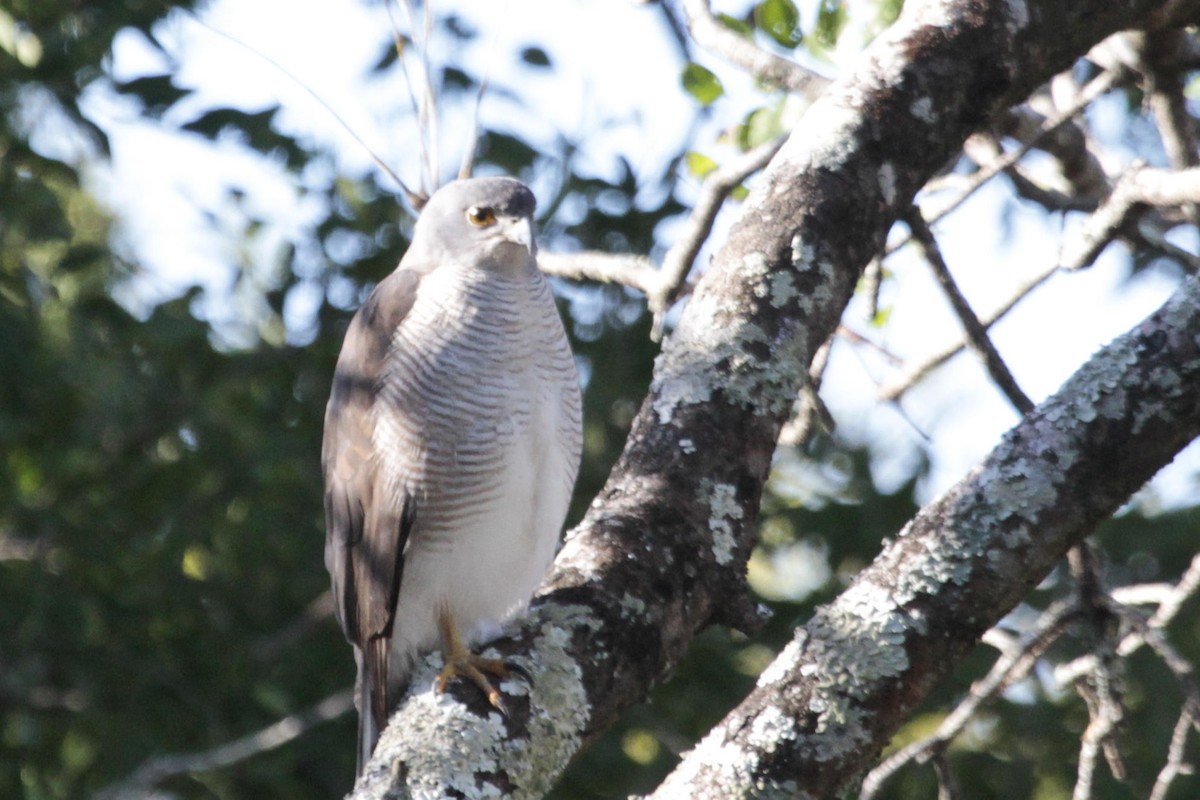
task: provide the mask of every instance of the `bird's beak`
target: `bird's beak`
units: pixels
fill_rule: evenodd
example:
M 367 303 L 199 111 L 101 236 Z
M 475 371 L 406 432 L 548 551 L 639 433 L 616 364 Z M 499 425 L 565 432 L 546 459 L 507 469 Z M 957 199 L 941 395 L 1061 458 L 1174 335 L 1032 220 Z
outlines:
M 505 239 L 522 246 L 532 255 L 536 255 L 536 247 L 531 219 L 527 217 L 521 217 L 511 221 L 505 228 L 502 234 Z

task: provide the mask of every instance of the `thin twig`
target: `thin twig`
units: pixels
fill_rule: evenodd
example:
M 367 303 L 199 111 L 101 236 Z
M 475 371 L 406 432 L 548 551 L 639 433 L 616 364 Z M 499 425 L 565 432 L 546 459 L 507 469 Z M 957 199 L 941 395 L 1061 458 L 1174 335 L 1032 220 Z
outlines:
M 146 760 L 124 780 L 108 787 L 94 795 L 94 800 L 121 800 L 125 798 L 144 797 L 147 789 L 171 777 L 198 772 L 206 772 L 225 767 L 277 748 L 295 739 L 320 724 L 338 718 L 353 708 L 354 690 L 348 689 L 331 695 L 307 710 L 290 715 L 256 732 L 206 751 L 193 753 L 159 756 Z
M 836 424 L 830 412 L 819 395 L 819 391 L 832 347 L 834 337 L 830 337 L 815 352 L 807 374 L 808 378 L 802 387 L 796 413 L 781 428 L 777 441 L 778 445 L 798 447 L 806 443 L 819 427 L 829 433 L 835 431 Z
M 960 796 L 958 785 L 944 752 L 939 752 L 931 759 L 938 785 L 937 800 L 957 800 Z
M 246 651 L 258 662 L 272 662 L 281 656 L 286 650 L 313 630 L 334 616 L 334 602 L 331 590 L 326 589 L 310 602 L 300 614 L 278 630 L 252 641 Z
M 916 207 L 911 207 L 903 218 L 931 268 L 937 281 L 962 324 L 969 346 L 979 354 L 991 378 L 1021 415 L 1026 415 L 1034 409 L 1034 404 L 1019 386 L 1000 354 L 988 336 L 986 326 L 980 321 L 957 285 L 946 264 L 931 230 Z
M 1182 207 L 1200 202 L 1200 167 L 1181 170 L 1150 168 L 1135 163 L 1120 179 L 1109 196 L 1095 213 L 1090 216 L 1072 242 L 1065 246 L 1061 260 L 1062 267 L 1067 270 L 1077 270 L 1091 265 L 1106 246 L 1147 206 L 1164 207 Z
M 1075 103 L 1048 119 L 1042 127 L 1040 134 L 986 167 L 982 168 L 968 179 L 962 192 L 947 204 L 926 218 L 927 222 L 932 225 L 956 209 L 988 181 L 1017 162 L 1038 145 L 1040 141 L 1080 113 L 1093 101 L 1111 89 L 1122 75 L 1122 71 L 1108 70 L 1100 74 L 1085 86 Z M 908 236 L 892 244 L 884 251 L 888 256 L 902 247 L 911 240 Z
M 713 170 L 703 181 L 697 200 L 684 224 L 684 229 L 664 257 L 661 268 L 657 268 L 648 257 L 612 254 L 595 251 L 568 254 L 543 252 L 539 257 L 539 266 L 545 273 L 569 279 L 622 284 L 646 294 L 648 307 L 654 316 L 652 338 L 660 339 L 665 313 L 687 288 L 686 279 L 701 248 L 711 232 L 714 221 L 728 195 L 752 174 L 763 168 L 783 145 L 787 136 L 781 136 L 742 154 Z
M 1146 585 L 1119 588 L 1112 591 L 1112 596 L 1122 620 L 1133 628 L 1124 635 L 1116 649 L 1117 656 L 1126 657 L 1132 654 L 1147 643 L 1144 634 L 1145 630 L 1163 630 L 1179 612 L 1183 604 L 1200 590 L 1200 554 L 1197 554 L 1176 584 L 1164 596 L 1162 588 L 1159 584 L 1148 585 L 1152 592 L 1148 594 Z M 1095 656 L 1091 653 L 1054 668 L 1054 680 L 1060 687 L 1069 685 L 1094 669 Z M 1157 603 L 1159 607 L 1151 617 L 1145 620 L 1133 610 L 1124 606 L 1141 603 Z
M 649 294 L 658 282 L 658 271 L 653 261 L 645 256 L 606 253 L 602 251 L 588 251 L 573 253 L 557 253 L 541 251 L 538 256 L 538 267 L 546 274 L 571 280 L 620 284 Z
M 1197 152 L 1197 140 L 1193 130 L 1194 119 L 1188 110 L 1184 83 L 1181 72 L 1173 66 L 1170 54 L 1180 48 L 1181 43 L 1190 37 L 1179 30 L 1140 32 L 1135 36 L 1142 41 L 1141 55 L 1145 64 L 1144 75 L 1150 109 L 1155 119 L 1170 166 L 1179 170 L 1197 166 L 1200 162 Z M 1200 224 L 1200 211 L 1195 203 L 1184 206 L 1185 216 L 1193 226 Z
M 701 248 L 711 232 L 714 221 L 728 195 L 749 176 L 765 167 L 783 145 L 787 137 L 781 136 L 756 147 L 719 166 L 705 177 L 698 197 L 684 225 L 683 230 L 666 254 L 655 282 L 647 294 L 648 306 L 654 317 L 655 339 L 660 337 L 664 315 L 676 298 Z
M 1117 729 L 1126 716 L 1126 709 L 1122 698 L 1118 676 L 1121 665 L 1117 658 L 1114 639 L 1118 632 L 1118 617 L 1111 611 L 1112 602 L 1104 584 L 1098 559 L 1089 543 L 1084 541 L 1073 546 L 1068 554 L 1068 563 L 1076 584 L 1080 605 L 1085 611 L 1091 624 L 1093 637 L 1094 670 L 1076 681 L 1076 688 L 1087 704 L 1091 721 L 1081 746 L 1080 769 L 1077 787 L 1081 792 L 1080 800 L 1090 796 L 1091 772 L 1085 773 L 1084 761 L 1095 756 L 1092 747 L 1102 751 L 1114 777 L 1121 781 L 1126 779 L 1127 771 L 1115 737 Z
M 1191 773 L 1195 770 L 1186 760 L 1186 747 L 1189 734 L 1193 728 L 1200 728 L 1200 709 L 1187 702 L 1181 712 L 1173 731 L 1168 751 L 1167 760 L 1156 779 L 1148 800 L 1165 800 L 1173 782 L 1178 776 Z
M 910 388 L 931 372 L 967 347 L 969 342 L 965 336 L 940 351 L 908 368 L 895 379 L 884 384 L 880 388 L 878 394 L 881 400 L 895 402 Z M 1057 265 L 1053 265 L 1034 276 L 1019 286 L 1009 299 L 989 315 L 979 320 L 986 331 L 1006 315 L 1023 299 L 1053 275 L 1058 269 Z
M 419 210 L 423 202 L 419 193 L 413 191 L 367 143 L 341 115 L 312 88 L 297 77 L 279 62 L 235 36 L 209 24 L 192 12 L 191 19 L 199 25 L 254 55 L 273 67 L 317 102 L 364 150 L 378 167 L 395 181 L 415 209 Z

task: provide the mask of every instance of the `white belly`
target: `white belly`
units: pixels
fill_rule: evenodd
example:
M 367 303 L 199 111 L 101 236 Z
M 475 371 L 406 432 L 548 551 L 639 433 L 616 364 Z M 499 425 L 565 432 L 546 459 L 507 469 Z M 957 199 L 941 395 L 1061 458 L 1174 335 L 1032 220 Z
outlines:
M 563 405 L 557 393 L 544 386 L 522 407 L 533 411 L 519 423 L 508 419 L 507 424 L 517 426 L 503 448 L 498 480 L 479 494 L 487 498 L 469 513 L 442 522 L 434 512 L 424 518 L 418 502 L 416 523 L 407 548 L 392 638 L 393 674 L 399 677 L 406 675 L 418 653 L 434 649 L 438 643 L 437 614 L 442 608 L 449 610 L 463 635 L 474 642 L 522 610 L 545 574 L 554 554 L 568 506 L 576 467 L 571 450 L 560 442 Z

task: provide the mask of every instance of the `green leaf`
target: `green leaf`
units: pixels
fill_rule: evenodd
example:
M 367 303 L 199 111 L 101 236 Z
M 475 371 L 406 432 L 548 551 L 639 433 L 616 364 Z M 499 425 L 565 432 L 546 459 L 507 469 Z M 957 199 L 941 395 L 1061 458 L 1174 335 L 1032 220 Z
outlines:
M 724 89 L 716 75 L 701 65 L 691 62 L 685 68 L 681 77 L 683 88 L 705 106 L 709 105 L 724 93 Z
M 764 0 L 756 6 L 754 14 L 757 26 L 779 45 L 788 49 L 793 49 L 801 43 L 803 37 L 799 25 L 800 20 L 798 11 L 792 0 Z
M 685 161 L 688 171 L 694 176 L 702 179 L 717 168 L 717 163 L 710 157 L 694 151 L 691 151 L 685 154 Z
M 718 13 L 715 18 L 725 27 L 735 32 L 748 38 L 752 36 L 753 32 L 753 27 L 744 20 L 722 13 Z
M 757 109 L 751 112 L 737 131 L 737 141 L 740 148 L 747 151 L 759 145 L 776 138 L 783 133 L 781 118 L 783 107 L 781 103 Z
M 835 46 L 848 18 L 847 14 L 840 0 L 823 0 L 819 10 L 814 34 L 820 45 L 825 48 L 831 48 Z

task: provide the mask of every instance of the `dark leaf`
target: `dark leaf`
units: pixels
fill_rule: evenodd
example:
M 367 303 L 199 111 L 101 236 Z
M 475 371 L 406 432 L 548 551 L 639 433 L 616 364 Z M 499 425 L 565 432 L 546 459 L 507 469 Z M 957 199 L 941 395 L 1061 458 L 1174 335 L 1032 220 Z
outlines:
M 551 59 L 545 50 L 539 47 L 533 46 L 529 46 L 522 49 L 520 56 L 522 61 L 531 66 L 542 68 L 546 68 L 551 66 Z

